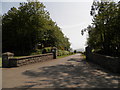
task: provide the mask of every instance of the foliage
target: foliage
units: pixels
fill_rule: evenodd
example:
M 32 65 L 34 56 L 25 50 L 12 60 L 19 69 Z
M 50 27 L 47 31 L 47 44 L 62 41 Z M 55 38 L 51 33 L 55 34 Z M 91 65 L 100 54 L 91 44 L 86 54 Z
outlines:
M 74 53 L 77 53 L 76 49 L 75 51 L 74 49 Z
M 88 31 L 89 36 L 87 44 L 92 47 L 96 50 L 100 50 L 97 52 L 104 54 L 115 56 L 119 56 L 120 52 L 120 24 L 119 26 L 120 22 L 120 2 L 116 3 L 117 2 L 98 2 L 94 1 L 92 7 L 91 6 L 91 11 L 90 13 L 93 17 L 93 22 L 91 26 L 89 25 L 86 29 L 82 30 L 81 34 L 82 32 L 82 35 L 84 31 Z
M 42 54 L 42 50 L 41 49 L 38 49 L 34 50 L 32 53 L 31 51 L 31 55 L 35 55 Z
M 58 56 L 69 55 L 74 53 L 68 51 L 62 50 L 58 50 L 57 53 Z
M 56 47 L 62 49 L 69 50 L 70 46 L 70 43 L 68 38 L 64 36 L 64 35 L 61 30 L 54 21 L 50 18 L 50 14 L 49 13 L 45 8 L 45 6 L 41 3 L 37 1 L 38 2 L 34 2 L 20 3 L 20 7 L 18 9 L 14 7 L 5 14 L 4 13 L 2 21 L 3 45 L 3 52 L 7 52 L 7 51 L 15 53 L 15 55 L 29 55 L 32 51 L 37 49 L 38 45 L 40 49 L 43 49 L 45 47 Z
M 44 47 L 46 48 L 42 49 L 42 54 L 48 53 L 52 53 L 51 49 L 52 51 L 52 47 Z
M 57 58 L 62 58 L 72 55 L 73 53 L 72 54 L 60 56 L 57 56 Z

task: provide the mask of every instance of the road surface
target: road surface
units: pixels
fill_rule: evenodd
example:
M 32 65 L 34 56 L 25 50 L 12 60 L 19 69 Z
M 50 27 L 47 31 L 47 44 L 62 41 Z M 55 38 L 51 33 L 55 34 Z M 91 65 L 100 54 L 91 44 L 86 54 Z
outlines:
M 110 72 L 105 70 L 94 64 L 86 62 L 80 54 L 76 54 L 64 58 L 56 59 L 44 62 L 41 62 L 23 66 L 15 68 L 4 68 L 2 69 L 2 73 L 3 77 L 2 78 L 2 88 L 117 88 L 119 87 L 119 83 L 118 79 L 120 79 L 120 75 L 111 73 Z

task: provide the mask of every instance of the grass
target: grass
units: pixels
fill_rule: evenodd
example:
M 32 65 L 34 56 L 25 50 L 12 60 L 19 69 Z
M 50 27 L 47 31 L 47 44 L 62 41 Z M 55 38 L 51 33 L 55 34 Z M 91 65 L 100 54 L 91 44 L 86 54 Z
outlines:
M 75 54 L 71 54 L 69 55 L 57 56 L 57 58 L 62 58 L 72 55 L 73 55 Z
M 85 54 L 81 54 L 81 56 L 85 59 L 86 59 L 86 55 Z
M 26 56 L 15 56 L 12 58 L 19 58 L 24 57 Z M 29 56 L 30 56 L 30 55 L 29 54 Z

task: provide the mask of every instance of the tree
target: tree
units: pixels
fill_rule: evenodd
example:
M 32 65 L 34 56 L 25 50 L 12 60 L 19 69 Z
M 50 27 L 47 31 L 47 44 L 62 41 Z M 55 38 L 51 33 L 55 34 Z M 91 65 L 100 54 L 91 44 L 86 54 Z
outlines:
M 44 22 L 43 21 L 49 17 L 45 17 L 48 15 L 46 11 L 44 10 L 45 6 L 41 3 L 37 2 L 29 2 L 27 3 L 20 3 L 20 6 L 17 11 L 16 7 L 15 9 L 14 7 L 9 10 L 7 14 L 3 15 L 3 44 L 4 48 L 3 46 L 3 51 L 11 51 L 18 54 L 22 53 L 23 55 L 26 51 L 28 52 L 34 49 L 36 44 L 37 44 L 39 35 L 38 31 L 39 32 L 41 32 L 41 29 L 39 28 L 42 28 Z
M 3 31 L 3 52 L 9 51 L 15 53 L 15 55 L 26 55 L 30 54 L 33 50 L 35 50 L 37 45 L 39 44 L 41 48 L 48 47 L 52 47 L 56 46 L 58 48 L 60 47 L 60 43 L 62 43 L 62 47 L 64 48 L 67 47 L 69 48 L 69 45 L 67 44 L 63 45 L 65 43 L 69 43 L 68 39 L 66 39 L 66 38 L 60 29 L 57 25 L 50 17 L 49 11 L 45 10 L 45 6 L 41 3 L 37 1 L 37 2 L 20 3 L 20 7 L 18 9 L 14 7 L 5 14 L 4 13 L 2 21 Z M 63 41 L 65 42 L 62 42 Z
M 87 30 L 88 31 L 89 31 L 88 45 L 93 47 L 95 50 L 100 49 L 104 54 L 118 56 L 118 55 L 120 51 L 120 29 L 119 31 L 120 27 L 119 25 L 120 21 L 119 22 L 120 18 L 120 11 L 119 13 L 120 9 L 120 5 L 118 1 L 118 3 L 112 2 L 95 2 L 94 0 L 92 7 L 91 6 L 91 11 L 90 13 L 93 17 L 93 24 L 89 29 L 89 26 L 86 30 L 82 30 L 82 33 Z

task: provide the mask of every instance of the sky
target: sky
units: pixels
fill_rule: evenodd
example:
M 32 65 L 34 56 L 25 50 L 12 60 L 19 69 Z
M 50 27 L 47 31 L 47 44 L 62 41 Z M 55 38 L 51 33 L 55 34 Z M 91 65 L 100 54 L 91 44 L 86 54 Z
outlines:
M 85 0 L 83 1 L 84 0 L 79 1 L 67 0 L 66 2 L 60 1 L 62 2 L 53 2 L 55 1 L 43 2 L 43 3 L 46 7 L 47 11 L 50 13 L 50 17 L 51 17 L 53 21 L 55 21 L 65 35 L 66 36 L 68 37 L 71 44 L 71 48 L 76 49 L 84 49 L 86 45 L 87 34 L 81 35 L 81 30 L 85 28 L 89 25 L 90 25 L 92 21 L 92 17 L 90 16 L 90 12 L 91 6 L 93 1 L 91 0 L 89 2 Z M 2 14 L 7 12 L 11 7 L 17 7 L 19 6 L 19 2 L 2 2 Z

